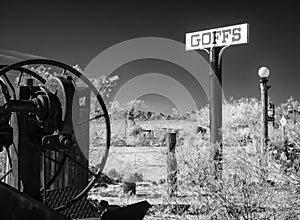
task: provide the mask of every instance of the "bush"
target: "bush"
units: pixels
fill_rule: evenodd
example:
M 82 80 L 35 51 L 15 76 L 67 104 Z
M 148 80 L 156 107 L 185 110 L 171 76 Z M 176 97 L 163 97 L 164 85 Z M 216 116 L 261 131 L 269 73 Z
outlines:
M 222 161 L 222 178 L 216 178 L 216 165 L 213 157 L 219 145 L 210 145 L 208 140 L 201 135 L 191 134 L 185 137 L 184 147 L 179 150 L 184 151 L 182 155 L 178 160 L 178 194 L 180 197 L 189 198 L 184 201 L 190 205 L 202 210 L 206 210 L 204 219 L 299 219 L 300 213 L 300 205 L 299 207 L 300 196 L 298 192 L 300 180 L 298 173 L 298 167 L 289 163 L 283 163 L 278 166 L 278 155 L 274 154 L 273 150 L 280 153 L 283 142 L 282 131 L 273 129 L 270 125 L 269 129 L 270 147 L 271 151 L 264 155 L 260 145 L 260 130 L 261 132 L 259 102 L 255 99 L 241 99 L 241 100 L 225 102 L 225 122 L 222 131 L 223 136 Z M 289 139 L 294 142 L 294 148 L 296 148 L 300 139 L 299 127 L 295 126 L 289 129 L 290 134 Z M 167 200 L 171 203 L 180 203 L 179 197 L 174 197 Z M 289 155 L 285 158 L 292 158 L 294 163 L 298 163 L 296 155 Z M 282 165 L 290 168 L 287 173 L 282 171 Z M 266 162 L 262 163 L 264 158 L 268 158 Z M 208 122 L 202 121 L 202 125 Z M 290 152 L 297 152 L 295 149 Z M 201 113 L 205 116 L 205 111 Z
M 134 173 L 134 177 L 136 181 L 137 182 L 143 182 L 143 174 L 140 172 L 136 172 Z
M 123 177 L 123 175 L 118 172 L 115 168 L 110 169 L 107 173 L 107 175 L 111 178 L 115 179 L 117 181 L 121 182 Z
M 131 130 L 129 134 L 131 136 L 135 137 L 139 136 L 140 132 L 141 134 L 142 128 L 138 125 L 134 125 L 134 126 Z
M 269 168 L 268 171 L 270 180 L 266 181 L 261 181 L 261 176 L 262 170 L 258 165 L 258 161 L 254 158 L 249 157 L 245 152 L 231 149 L 223 154 L 223 166 L 221 179 L 216 179 L 215 172 L 214 161 L 207 155 L 211 155 L 213 147 L 203 141 L 196 145 L 191 145 L 187 154 L 181 159 L 179 177 L 179 195 L 189 197 L 188 204 L 198 206 L 208 210 L 207 219 L 270 219 L 275 217 L 279 219 L 290 219 L 291 216 L 300 214 L 300 208 L 297 204 L 300 198 L 295 189 L 297 185 L 290 182 L 290 186 L 286 187 L 285 183 L 279 180 L 275 175 L 275 171 L 280 172 L 277 170 Z

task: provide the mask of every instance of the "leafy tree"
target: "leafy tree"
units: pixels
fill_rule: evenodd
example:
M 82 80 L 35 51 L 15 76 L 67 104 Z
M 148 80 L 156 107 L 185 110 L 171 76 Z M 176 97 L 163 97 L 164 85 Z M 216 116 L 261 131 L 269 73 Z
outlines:
M 115 100 L 110 104 L 109 111 L 110 117 L 113 119 L 123 119 L 124 117 L 125 110 L 124 109 L 120 104 L 119 101 Z
M 98 90 L 101 96 L 104 97 L 109 97 L 109 95 L 111 91 L 112 87 L 114 87 L 119 79 L 118 75 L 110 77 L 103 75 L 101 75 L 101 76 L 93 78 L 90 78 L 90 80 L 93 84 Z
M 97 77 L 93 77 L 89 79 L 91 81 L 102 97 L 109 97 L 109 93 L 111 92 L 111 88 L 115 86 L 119 78 L 117 75 L 111 77 L 103 75 L 101 75 Z M 27 68 L 41 76 L 46 79 L 47 79 L 54 76 L 60 75 L 64 75 L 72 77 L 74 81 L 80 85 L 82 85 L 79 83 L 82 83 L 77 77 L 67 71 L 67 72 L 62 71 L 58 72 L 50 66 L 38 65 L 40 66 L 34 67 L 35 66 L 28 67 L 30 66 L 25 66 L 25 68 Z M 80 72 L 80 73 L 85 74 L 79 64 L 74 64 L 73 68 Z M 24 76 L 26 77 L 22 77 L 21 85 L 25 85 L 26 81 L 26 79 L 31 76 Z M 16 84 L 17 82 L 18 84 L 19 78 L 18 76 L 15 80 Z
M 180 114 L 177 108 L 172 108 L 172 112 L 170 116 L 171 119 L 174 120 L 179 120 L 180 118 Z

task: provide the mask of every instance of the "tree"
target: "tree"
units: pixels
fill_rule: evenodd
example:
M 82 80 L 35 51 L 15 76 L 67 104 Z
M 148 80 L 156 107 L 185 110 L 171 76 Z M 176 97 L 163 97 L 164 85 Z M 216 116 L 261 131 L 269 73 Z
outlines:
M 120 119 L 124 118 L 124 112 L 125 112 L 124 108 L 120 105 L 119 101 L 115 100 L 110 104 L 109 111 L 110 117 L 114 119 Z
M 109 93 L 111 92 L 111 88 L 115 86 L 119 78 L 117 75 L 111 77 L 109 76 L 101 75 L 97 77 L 88 78 L 99 92 L 102 97 L 109 97 Z M 25 66 L 24 68 L 27 68 L 41 76 L 46 79 L 47 79 L 54 76 L 61 75 L 69 76 L 73 78 L 74 82 L 78 84 L 80 86 L 82 82 L 74 75 L 69 73 L 68 71 L 66 72 L 63 70 L 60 72 L 55 71 L 51 66 L 47 66 L 41 65 L 40 66 L 34 67 Z M 79 64 L 74 64 L 76 65 L 71 66 L 78 71 L 83 74 L 85 74 Z M 21 85 L 25 85 L 26 81 L 26 79 L 31 76 L 26 76 L 22 78 Z M 19 77 L 17 77 L 14 83 L 18 83 L 19 79 Z
M 136 100 L 132 100 L 127 103 L 126 103 L 125 107 L 126 115 L 127 118 L 130 114 L 130 116 L 134 121 L 134 118 L 138 115 L 139 111 L 138 113 L 138 108 L 142 106 L 143 102 L 143 100 L 138 99 Z
M 174 120 L 179 120 L 180 118 L 180 114 L 177 108 L 172 108 L 172 112 L 170 116 L 171 119 Z
M 110 77 L 103 75 L 101 75 L 101 76 L 93 78 L 90 78 L 90 80 L 93 84 L 98 90 L 98 91 L 102 97 L 109 97 L 109 95 L 112 89 L 112 87 L 114 87 L 119 79 L 119 78 L 117 75 Z

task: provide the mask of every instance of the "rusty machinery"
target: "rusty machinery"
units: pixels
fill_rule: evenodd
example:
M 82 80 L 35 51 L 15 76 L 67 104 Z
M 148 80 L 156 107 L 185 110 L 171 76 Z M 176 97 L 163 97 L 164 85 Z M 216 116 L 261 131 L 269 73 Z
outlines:
M 65 218 L 54 216 L 72 206 L 84 197 L 100 177 L 107 159 L 110 143 L 110 130 L 109 115 L 103 100 L 97 90 L 89 80 L 77 70 L 63 63 L 51 60 L 36 59 L 19 62 L 8 66 L 2 65 L 0 71 L 0 88 L 2 92 L 2 104 L 0 108 L 0 151 L 6 150 L 7 156 L 7 172 L 1 178 L 1 219 L 8 208 L 11 212 L 4 219 L 26 219 L 30 214 L 25 214 L 34 208 L 36 204 L 41 204 L 42 214 L 38 216 L 39 211 L 32 211 L 36 218 L 30 219 L 56 219 Z M 84 145 L 88 149 L 89 141 L 84 137 L 88 129 L 87 124 L 96 119 L 100 120 L 105 131 L 102 154 L 98 170 L 89 170 L 86 154 L 79 145 Z M 63 73 L 46 79 L 30 68 L 38 65 L 48 66 Z M 81 106 L 90 101 L 90 93 L 94 95 L 94 101 L 101 111 L 91 116 L 90 112 L 82 110 Z M 56 191 L 61 201 L 53 204 L 54 194 L 50 196 L 49 191 Z M 20 200 L 21 204 L 11 204 L 2 196 L 10 196 L 11 201 Z M 78 88 L 73 79 L 81 80 L 82 88 Z M 75 185 L 77 190 L 67 190 L 68 184 Z M 18 73 L 17 81 L 11 76 Z M 64 179 L 58 184 L 57 179 Z M 58 189 L 59 185 L 66 190 Z M 70 167 L 66 168 L 67 160 Z M 68 191 L 68 196 L 62 193 Z M 28 203 L 30 208 L 24 206 Z

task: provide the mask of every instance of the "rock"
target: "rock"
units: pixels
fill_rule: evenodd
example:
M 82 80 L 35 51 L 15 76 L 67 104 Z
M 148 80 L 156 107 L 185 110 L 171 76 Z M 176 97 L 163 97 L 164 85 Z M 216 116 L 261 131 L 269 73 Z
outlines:
M 143 182 L 143 174 L 139 172 L 135 172 L 134 174 L 135 182 Z
M 122 178 L 121 174 L 115 169 L 113 168 L 111 169 L 107 172 L 107 176 L 113 179 L 117 180 L 121 180 Z

